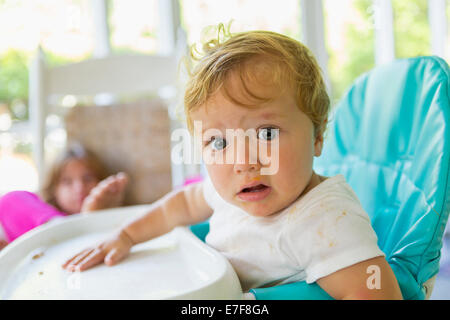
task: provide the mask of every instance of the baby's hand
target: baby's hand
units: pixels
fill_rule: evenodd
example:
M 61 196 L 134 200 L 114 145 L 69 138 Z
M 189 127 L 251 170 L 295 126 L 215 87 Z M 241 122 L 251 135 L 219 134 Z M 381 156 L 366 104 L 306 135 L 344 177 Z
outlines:
M 119 172 L 118 174 L 109 176 L 109 177 L 101 181 L 97 186 L 93 188 L 89 194 L 84 200 L 82 206 L 81 212 L 89 212 L 104 209 L 118 207 L 122 204 L 124 198 L 125 192 L 125 188 L 127 184 L 129 179 L 127 175 L 123 172 Z
M 96 247 L 84 250 L 67 261 L 62 267 L 72 272 L 77 271 L 83 271 L 92 267 L 104 261 L 108 266 L 112 266 L 125 258 L 134 244 L 130 237 L 123 230 L 115 237 L 102 243 Z

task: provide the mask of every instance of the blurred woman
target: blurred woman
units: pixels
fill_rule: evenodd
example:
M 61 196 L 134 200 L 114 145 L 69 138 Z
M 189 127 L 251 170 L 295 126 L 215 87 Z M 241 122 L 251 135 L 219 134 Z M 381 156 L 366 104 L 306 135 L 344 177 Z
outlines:
M 97 210 L 115 207 L 122 205 L 126 186 L 128 179 L 127 175 L 121 172 L 107 177 L 105 167 L 92 153 L 79 144 L 71 144 L 60 156 L 51 167 L 40 194 L 23 191 L 12 191 L 0 198 L 0 250 L 13 240 L 30 230 L 53 219 L 83 212 L 91 212 Z

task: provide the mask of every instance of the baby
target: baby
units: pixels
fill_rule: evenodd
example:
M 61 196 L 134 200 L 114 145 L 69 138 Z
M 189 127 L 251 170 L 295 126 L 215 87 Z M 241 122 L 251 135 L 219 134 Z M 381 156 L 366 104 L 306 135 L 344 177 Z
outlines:
M 329 101 L 319 67 L 308 49 L 296 40 L 273 32 L 255 31 L 232 35 L 219 28 L 227 39 L 210 41 L 203 46 L 205 52 L 193 69 L 185 94 L 185 113 L 190 131 L 201 138 L 203 155 L 209 176 L 204 182 L 189 185 L 180 190 L 175 190 L 156 202 L 148 213 L 121 229 L 116 236 L 95 247 L 81 251 L 62 266 L 71 271 L 82 271 L 104 261 L 108 265 L 114 265 L 128 255 L 132 246 L 164 234 L 176 227 L 194 224 L 210 218 L 210 230 L 205 242 L 227 257 L 239 277 L 243 290 L 298 281 L 317 282 L 328 294 L 337 299 L 401 299 L 402 295 L 394 275 L 377 244 L 377 238 L 367 214 L 343 176 L 325 177 L 313 172 L 313 158 L 321 155 L 329 108 Z M 239 131 L 251 132 L 245 136 L 259 150 L 266 150 L 269 161 L 261 159 L 260 154 L 245 144 L 244 152 L 235 152 L 235 136 L 227 133 Z M 376 290 L 367 286 L 368 270 L 375 267 L 380 271 L 380 284 Z M 261 173 L 269 167 L 277 168 L 268 174 Z

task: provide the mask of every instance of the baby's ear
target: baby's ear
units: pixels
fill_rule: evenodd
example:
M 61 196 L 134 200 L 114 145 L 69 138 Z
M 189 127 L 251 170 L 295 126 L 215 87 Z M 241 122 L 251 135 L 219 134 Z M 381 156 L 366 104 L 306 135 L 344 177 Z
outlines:
M 316 136 L 314 144 L 314 156 L 318 157 L 321 155 L 323 147 L 324 139 L 324 135 L 326 130 L 328 119 L 324 119 L 326 120 L 323 120 L 323 125 L 315 128 L 315 136 Z
M 314 144 L 314 156 L 318 157 L 321 155 L 323 146 L 323 133 L 318 133 L 316 136 Z

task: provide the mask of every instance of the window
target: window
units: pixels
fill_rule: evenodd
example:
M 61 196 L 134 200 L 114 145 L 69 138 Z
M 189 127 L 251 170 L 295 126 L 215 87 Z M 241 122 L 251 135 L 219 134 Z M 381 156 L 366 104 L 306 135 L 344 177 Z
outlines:
M 201 34 L 205 27 L 212 26 L 217 26 L 220 22 L 226 25 L 232 21 L 231 28 L 232 32 L 248 31 L 258 29 L 269 30 L 285 34 L 294 38 L 300 39 L 300 9 L 298 0 L 269 1 L 251 0 L 208 1 L 208 0 L 187 0 L 180 1 L 181 21 L 182 25 L 187 33 L 188 41 L 189 45 L 200 41 Z
M 325 37 L 329 56 L 328 68 L 331 84 L 332 105 L 337 102 L 345 91 L 358 76 L 371 69 L 375 66 L 374 44 L 373 9 L 371 0 L 342 0 L 338 1 L 330 0 L 324 0 Z
M 39 44 L 45 53 L 49 65 L 57 65 L 89 58 L 92 53 L 94 44 L 94 36 L 92 12 L 89 0 L 5 0 L 0 2 L 0 177 L 0 195 L 14 189 L 21 189 L 35 191 L 37 187 L 37 175 L 32 156 L 32 134 L 26 122 L 28 118 L 28 67 Z
M 428 20 L 428 1 L 418 0 L 394 0 L 392 1 L 394 20 L 394 33 L 396 57 L 399 58 L 404 58 L 425 55 L 431 55 L 430 28 Z
M 157 34 L 159 17 L 158 4 L 157 0 L 112 0 L 108 2 L 108 15 L 110 34 L 111 48 L 114 53 L 127 53 L 134 52 L 148 54 L 158 52 L 158 47 Z

